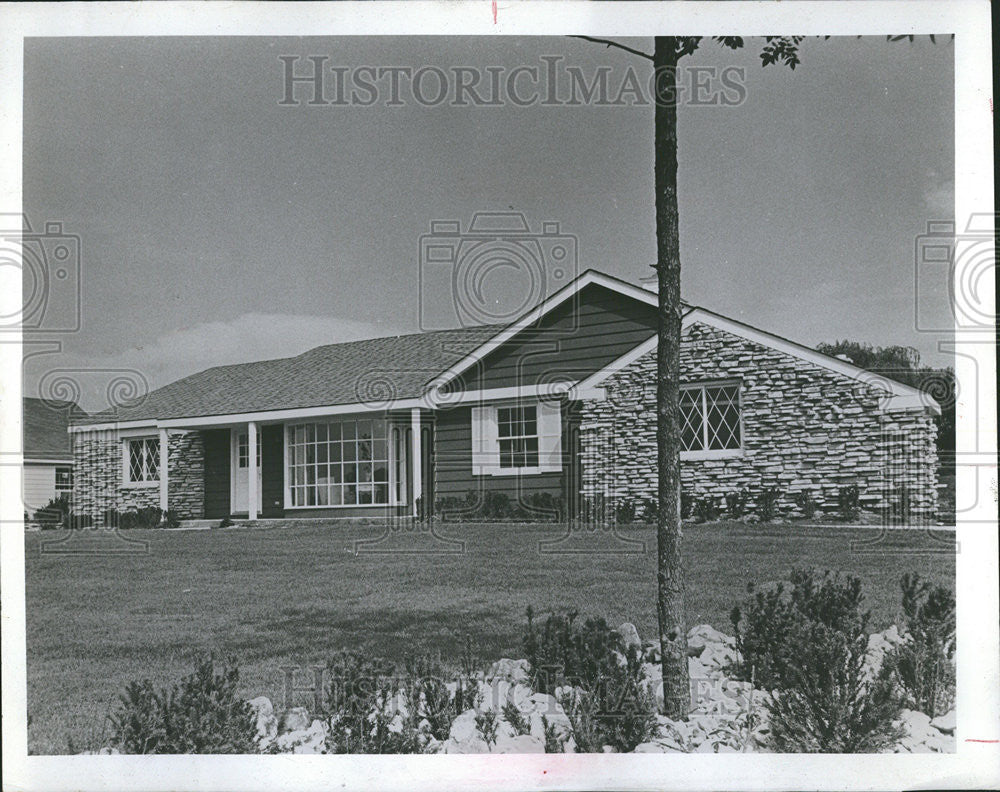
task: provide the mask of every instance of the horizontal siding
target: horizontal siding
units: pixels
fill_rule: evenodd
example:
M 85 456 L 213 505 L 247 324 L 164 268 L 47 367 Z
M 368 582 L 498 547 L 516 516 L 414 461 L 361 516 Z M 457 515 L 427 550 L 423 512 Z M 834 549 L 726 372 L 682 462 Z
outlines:
M 32 512 L 45 506 L 55 497 L 55 466 L 49 465 L 34 465 L 26 464 L 23 469 L 23 488 L 24 506 L 28 511 Z
M 284 424 L 260 426 L 261 460 L 261 516 L 267 518 L 281 518 L 284 514 L 284 499 L 285 495 L 284 472 Z
M 205 478 L 204 495 L 204 516 L 209 519 L 229 517 L 230 513 L 230 456 L 231 450 L 230 431 L 225 429 L 202 431 L 204 447 L 204 474 Z
M 656 308 L 593 283 L 581 291 L 577 298 L 555 309 L 543 318 L 540 326 L 523 331 L 500 349 L 490 354 L 479 364 L 461 377 L 462 386 L 469 390 L 530 385 L 562 378 L 581 379 L 589 376 L 650 338 L 657 331 Z
M 535 492 L 547 492 L 555 498 L 563 495 L 564 473 L 548 473 L 519 476 L 480 476 L 472 474 L 471 441 L 471 407 L 458 407 L 440 413 L 436 416 L 435 429 L 435 498 L 452 497 L 464 498 L 469 491 L 495 491 L 505 493 L 513 503 Z

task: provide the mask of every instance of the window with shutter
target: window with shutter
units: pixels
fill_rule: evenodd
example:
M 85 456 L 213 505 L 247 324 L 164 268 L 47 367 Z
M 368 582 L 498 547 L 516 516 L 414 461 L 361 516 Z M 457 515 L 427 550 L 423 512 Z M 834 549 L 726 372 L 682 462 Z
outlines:
M 471 410 L 472 468 L 475 475 L 524 475 L 562 471 L 561 440 L 561 413 L 559 404 L 538 402 L 476 407 Z

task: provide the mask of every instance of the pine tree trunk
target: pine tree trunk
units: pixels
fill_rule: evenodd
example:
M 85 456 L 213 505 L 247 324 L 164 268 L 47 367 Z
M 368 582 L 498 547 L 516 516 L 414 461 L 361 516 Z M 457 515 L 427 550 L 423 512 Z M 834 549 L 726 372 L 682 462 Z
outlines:
M 690 690 L 687 665 L 680 499 L 680 479 L 679 374 L 681 319 L 677 186 L 677 118 L 676 43 L 673 37 L 655 37 L 654 65 L 657 75 L 654 152 L 658 292 L 659 302 L 657 365 L 657 456 L 658 478 L 657 561 L 657 607 L 664 692 L 664 714 L 675 719 L 685 717 L 690 707 Z

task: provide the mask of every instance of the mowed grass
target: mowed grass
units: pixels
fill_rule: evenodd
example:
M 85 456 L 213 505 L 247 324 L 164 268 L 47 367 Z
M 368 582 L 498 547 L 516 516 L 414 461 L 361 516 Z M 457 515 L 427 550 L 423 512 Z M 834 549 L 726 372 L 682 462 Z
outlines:
M 196 659 L 205 652 L 237 658 L 245 696 L 267 695 L 280 706 L 285 666 L 322 664 L 338 650 L 355 649 L 401 661 L 408 656 L 440 656 L 446 666 L 456 667 L 467 635 L 483 666 L 502 656 L 524 656 L 520 643 L 528 605 L 538 612 L 567 609 L 606 617 L 611 623 L 634 622 L 643 638 L 655 637 L 655 531 L 651 528 L 575 533 L 558 526 L 469 525 L 440 527 L 440 536 L 368 526 L 304 522 L 275 528 L 198 531 L 135 531 L 118 536 L 104 532 L 26 534 L 27 645 L 29 752 L 45 754 L 99 748 L 107 734 L 106 717 L 129 680 L 147 678 L 164 685 L 190 672 Z M 729 632 L 728 612 L 745 597 L 747 586 L 783 579 L 793 566 L 820 567 L 849 572 L 861 577 L 876 630 L 899 620 L 899 577 L 909 570 L 954 588 L 954 534 L 853 527 L 749 526 L 722 524 L 685 527 L 687 624 L 708 623 Z M 127 544 L 122 537 L 147 543 L 146 550 Z M 304 670 L 297 679 L 305 686 L 312 676 Z

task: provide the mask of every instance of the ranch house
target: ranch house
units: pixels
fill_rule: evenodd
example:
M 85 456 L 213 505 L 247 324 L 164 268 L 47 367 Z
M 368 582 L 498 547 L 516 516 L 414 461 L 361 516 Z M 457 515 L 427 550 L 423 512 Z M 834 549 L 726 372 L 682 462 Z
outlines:
M 656 496 L 655 394 L 656 293 L 596 271 L 588 271 L 508 326 L 473 327 L 318 346 L 296 357 L 214 367 L 154 390 L 139 404 L 76 420 L 71 426 L 73 511 L 100 521 L 106 513 L 155 505 L 188 520 L 377 517 L 415 514 L 426 504 L 481 498 L 491 491 L 504 492 L 513 503 L 538 503 L 535 493 L 547 493 L 575 515 L 588 498 L 611 504 Z M 681 360 L 682 488 L 689 497 L 723 497 L 747 489 L 751 504 L 767 489 L 776 488 L 781 509 L 795 512 L 798 493 L 808 492 L 821 509 L 835 509 L 841 488 L 857 485 L 863 506 L 888 506 L 904 489 L 913 511 L 932 514 L 936 505 L 935 415 L 939 405 L 922 392 L 760 329 L 692 305 L 684 305 Z

